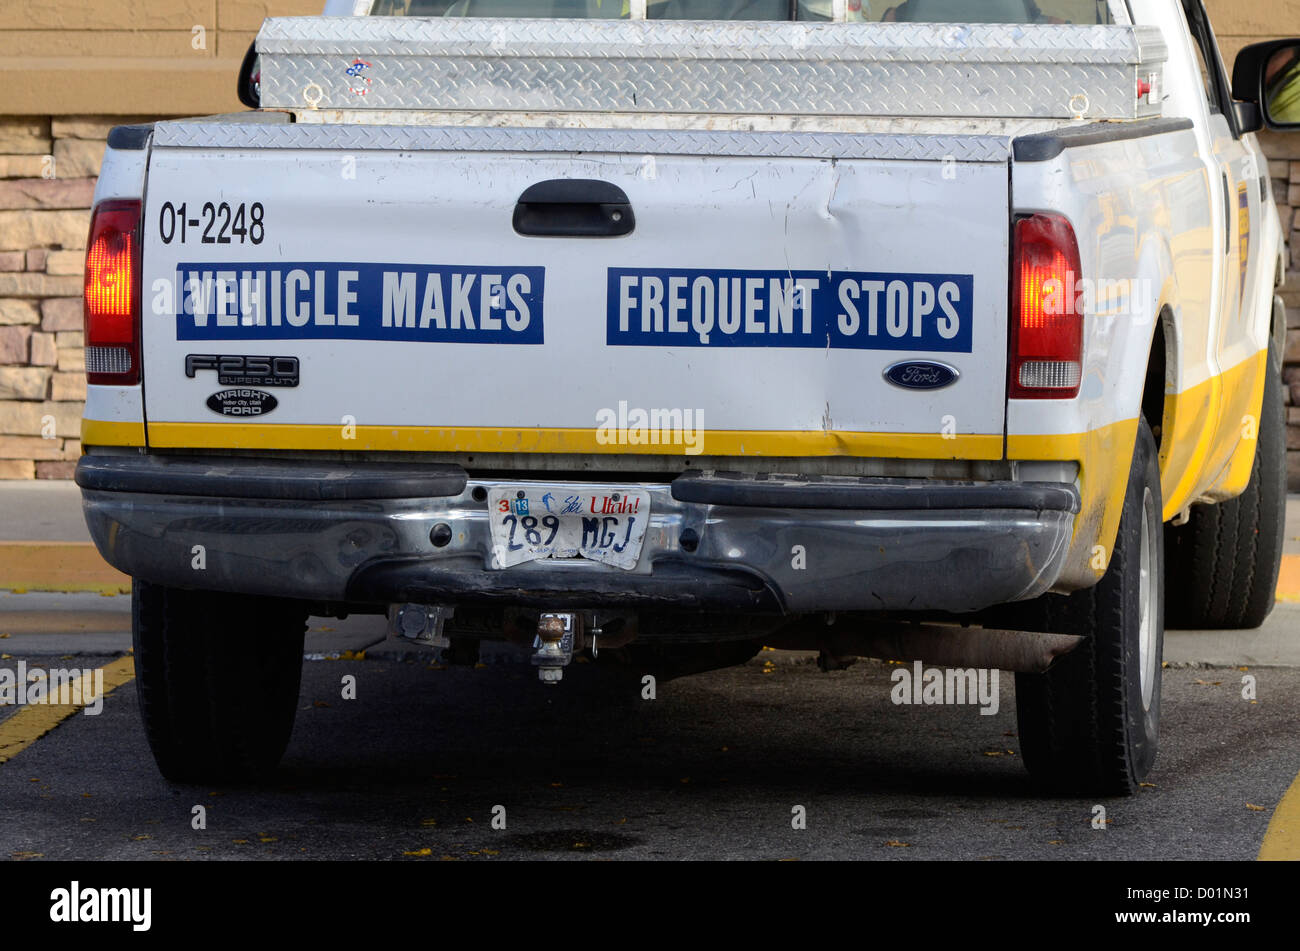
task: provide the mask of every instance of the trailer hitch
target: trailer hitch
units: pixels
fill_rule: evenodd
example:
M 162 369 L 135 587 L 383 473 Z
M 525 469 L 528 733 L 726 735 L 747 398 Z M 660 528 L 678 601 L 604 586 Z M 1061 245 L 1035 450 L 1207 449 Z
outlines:
M 533 643 L 534 651 L 531 662 L 538 667 L 539 679 L 547 685 L 555 685 L 561 681 L 564 669 L 572 660 L 575 647 L 580 641 L 582 630 L 582 614 L 570 612 L 556 612 L 540 614 L 536 636 Z

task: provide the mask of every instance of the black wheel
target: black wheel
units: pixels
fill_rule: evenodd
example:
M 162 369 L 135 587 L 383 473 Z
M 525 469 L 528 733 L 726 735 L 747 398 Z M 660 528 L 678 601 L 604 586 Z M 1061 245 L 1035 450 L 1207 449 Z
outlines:
M 1147 422 L 1140 420 L 1121 521 L 1107 571 L 1095 587 L 1066 596 L 1041 598 L 1045 629 L 1087 636 L 1077 649 L 1061 658 L 1044 674 L 1016 674 L 1017 714 L 1023 759 L 1034 780 L 1056 791 L 1077 795 L 1130 795 L 1153 765 L 1157 753 L 1163 640 L 1163 546 L 1161 494 L 1156 445 Z
M 174 782 L 216 782 L 258 778 L 276 767 L 288 742 L 296 711 L 302 667 L 306 611 L 284 600 L 169 588 L 136 580 L 133 584 L 133 632 L 138 700 L 147 737 L 160 772 Z
M 1286 498 L 1286 425 L 1278 354 L 1270 343 L 1262 408 L 1258 425 L 1255 456 L 1250 483 L 1240 496 L 1220 503 L 1193 506 L 1187 524 L 1166 526 L 1167 578 L 1170 593 L 1168 623 L 1171 628 L 1212 629 L 1242 629 L 1259 627 L 1273 609 L 1284 541 Z

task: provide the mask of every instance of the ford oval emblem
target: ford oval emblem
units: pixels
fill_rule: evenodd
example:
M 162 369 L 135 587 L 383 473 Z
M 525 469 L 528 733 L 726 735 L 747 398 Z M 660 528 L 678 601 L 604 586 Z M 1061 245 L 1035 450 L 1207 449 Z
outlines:
M 207 406 L 214 412 L 227 417 L 251 417 L 264 415 L 274 410 L 278 404 L 278 400 L 272 395 L 259 390 L 246 388 L 232 388 L 215 393 L 207 399 Z
M 961 373 L 954 367 L 947 364 L 930 361 L 904 361 L 888 366 L 884 371 L 884 376 L 890 383 L 903 388 L 929 390 L 943 388 L 955 382 Z

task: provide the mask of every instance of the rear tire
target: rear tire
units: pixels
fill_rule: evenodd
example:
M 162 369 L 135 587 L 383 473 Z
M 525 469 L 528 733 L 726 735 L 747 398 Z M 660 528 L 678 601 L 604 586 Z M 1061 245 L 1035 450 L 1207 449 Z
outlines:
M 1155 441 L 1146 420 L 1140 420 L 1121 521 L 1107 571 L 1095 587 L 1069 595 L 1042 598 L 1043 629 L 1087 636 L 1077 649 L 1057 660 L 1046 673 L 1016 675 L 1017 718 L 1024 762 L 1035 781 L 1055 791 L 1076 795 L 1125 795 L 1133 793 L 1156 759 L 1158 741 L 1163 633 L 1163 543 L 1160 484 Z
M 296 712 L 301 676 L 306 611 L 289 601 L 165 587 L 137 580 L 133 583 L 133 624 L 137 693 L 146 734 L 160 772 L 172 782 L 199 783 L 235 781 L 261 777 L 275 768 L 287 746 Z
M 1170 589 L 1168 627 L 1189 629 L 1247 629 L 1260 627 L 1274 607 L 1285 533 L 1286 485 L 1286 423 L 1278 356 L 1274 344 L 1270 345 L 1254 463 L 1249 484 L 1241 496 L 1218 503 L 1193 506 L 1187 524 L 1166 527 L 1167 581 Z

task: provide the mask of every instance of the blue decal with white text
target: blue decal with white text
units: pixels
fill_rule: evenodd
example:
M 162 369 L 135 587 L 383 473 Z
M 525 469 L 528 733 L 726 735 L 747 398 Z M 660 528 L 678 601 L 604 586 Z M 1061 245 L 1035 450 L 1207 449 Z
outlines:
M 356 339 L 470 343 L 543 344 L 544 267 L 431 266 L 360 263 L 281 263 L 185 264 L 177 265 L 176 304 L 177 340 L 208 340 Z
M 903 273 L 609 268 L 607 288 L 607 344 L 624 346 L 695 347 L 778 347 L 950 352 L 972 352 L 973 275 Z

